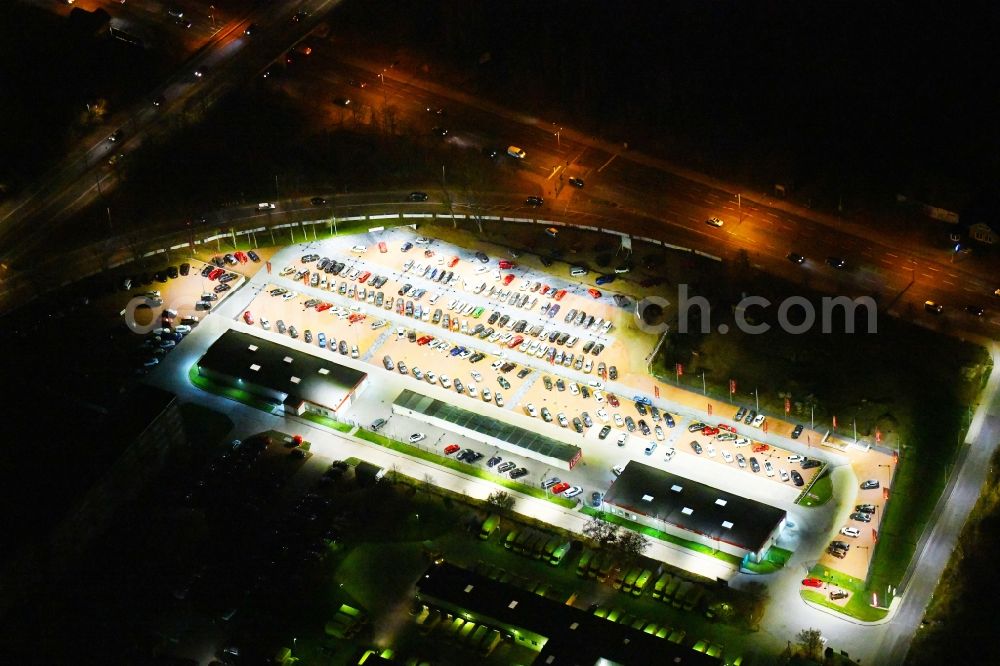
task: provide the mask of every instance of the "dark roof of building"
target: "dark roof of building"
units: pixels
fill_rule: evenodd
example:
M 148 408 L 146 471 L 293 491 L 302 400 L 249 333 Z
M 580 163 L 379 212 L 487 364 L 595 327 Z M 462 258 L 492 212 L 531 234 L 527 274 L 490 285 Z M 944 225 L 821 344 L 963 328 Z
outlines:
M 632 460 L 625 468 L 604 497 L 604 501 L 631 512 L 658 519 L 692 532 L 757 553 L 775 529 L 787 516 L 784 510 L 712 487 Z
M 200 367 L 277 391 L 283 395 L 282 401 L 294 403 L 298 400 L 303 400 L 335 410 L 347 395 L 366 377 L 366 373 L 338 363 L 328 357 L 322 357 L 294 349 L 250 334 L 228 330 L 207 350 L 198 363 Z
M 564 443 L 552 438 L 451 404 L 407 389 L 395 399 L 394 404 L 414 411 L 429 417 L 435 417 L 501 441 L 513 447 L 522 448 L 537 454 L 569 462 L 576 460 L 582 455 L 580 447 Z
M 538 634 L 547 639 L 534 663 L 546 665 L 577 664 L 590 666 L 598 663 L 621 664 L 675 664 L 681 666 L 694 666 L 718 664 L 718 659 L 621 624 L 609 621 L 582 610 L 511 585 L 499 582 L 449 563 L 430 565 L 416 584 L 421 596 L 432 601 L 436 599 L 476 614 L 488 624 L 490 620 Z

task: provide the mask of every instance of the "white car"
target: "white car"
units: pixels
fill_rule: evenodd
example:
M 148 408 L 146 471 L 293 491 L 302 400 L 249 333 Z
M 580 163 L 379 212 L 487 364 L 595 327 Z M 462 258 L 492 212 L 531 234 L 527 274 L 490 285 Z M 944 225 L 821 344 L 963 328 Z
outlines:
M 425 376 L 427 382 L 431 384 L 436 384 L 437 380 L 437 375 L 432 371 L 428 371 Z
M 567 490 L 563 492 L 563 497 L 569 498 L 579 496 L 583 491 L 582 487 L 577 486 L 573 486 Z
M 481 396 L 484 402 L 489 402 L 492 398 L 491 392 L 489 388 L 483 388 L 481 394 Z
M 628 432 L 623 432 L 619 434 L 616 442 L 619 447 L 623 447 L 627 440 L 628 436 Z
M 748 446 L 750 442 L 749 438 L 744 437 L 740 437 L 733 442 L 733 447 L 738 448 Z
M 190 333 L 192 329 L 190 325 L 180 324 L 175 327 L 175 332 L 182 335 L 186 335 Z M 261 324 L 263 327 L 265 320 L 261 319 Z
M 761 427 L 766 419 L 766 416 L 762 414 L 758 414 L 751 423 L 752 427 L 759 428 Z
M 660 425 L 656 425 L 654 429 L 655 435 L 658 441 L 664 441 L 664 431 Z
M 282 299 L 288 301 L 298 296 L 297 292 L 293 291 L 289 291 L 282 295 Z
M 624 427 L 624 420 L 622 416 L 618 413 L 616 413 L 613 418 L 614 422 L 617 427 Z
M 603 403 L 605 399 L 603 394 L 600 390 L 596 390 L 594 391 L 593 392 L 593 396 L 597 403 Z
M 474 384 L 470 384 L 467 388 L 468 395 L 472 397 L 476 397 L 477 395 L 477 388 Z
M 269 320 L 265 318 L 261 318 L 260 321 L 260 326 L 265 330 L 270 330 L 270 324 Z
M 426 435 L 423 433 L 417 432 L 419 433 L 414 433 L 410 435 L 409 440 L 410 443 L 416 443 L 426 439 Z
M 709 457 L 715 457 L 716 455 L 716 450 L 714 446 L 708 445 L 706 449 L 706 452 Z
M 764 467 L 766 473 L 768 477 L 772 477 L 776 474 L 773 466 L 770 461 L 765 461 Z
M 472 370 L 471 375 L 475 381 L 482 381 L 482 374 L 477 371 L 473 371 Z
M 729 452 L 727 451 L 723 451 L 722 456 L 725 462 L 728 463 L 732 463 L 734 459 L 733 455 Z
M 788 463 L 797 462 L 803 459 L 801 455 L 800 455 L 794 454 L 796 455 L 791 455 L 787 457 Z
M 840 530 L 840 533 L 846 536 L 853 538 L 859 537 L 861 533 L 859 529 L 855 527 L 845 527 Z
M 571 394 L 574 395 L 578 395 L 579 393 L 579 389 L 576 383 L 572 381 L 569 385 L 569 389 Z
M 537 411 L 535 407 L 532 403 L 528 403 L 525 407 L 525 411 L 529 416 L 533 417 L 537 416 Z
M 584 372 L 589 374 L 592 370 L 593 365 L 592 361 L 588 358 L 585 362 L 583 366 L 583 370 Z
M 676 453 L 676 449 L 673 447 L 671 447 L 666 450 L 665 455 L 665 459 L 668 463 L 674 457 Z
M 398 327 L 396 331 L 397 338 L 400 339 L 404 338 L 406 335 L 406 329 L 402 327 Z
M 617 465 L 612 467 L 612 472 L 616 475 L 614 476 L 619 476 L 623 473 L 625 466 L 626 465 Z
M 602 408 L 597 410 L 596 415 L 601 421 L 606 423 L 609 419 L 608 413 Z
M 367 250 L 367 246 L 356 245 L 351 248 L 351 252 L 357 254 L 364 254 Z
M 785 482 L 789 481 L 790 477 L 789 473 L 785 470 L 781 468 L 779 468 L 778 472 L 780 477 L 783 482 Z

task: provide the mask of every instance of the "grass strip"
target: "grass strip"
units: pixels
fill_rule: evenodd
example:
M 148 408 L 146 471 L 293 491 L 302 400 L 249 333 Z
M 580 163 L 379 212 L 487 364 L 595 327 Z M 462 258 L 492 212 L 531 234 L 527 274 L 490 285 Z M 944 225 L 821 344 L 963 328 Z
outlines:
M 233 400 L 268 413 L 272 413 L 276 405 L 244 390 L 221 385 L 199 374 L 197 364 L 193 364 L 189 369 L 188 377 L 190 382 L 199 389 Z
M 537 488 L 506 479 L 471 466 L 460 461 L 445 457 L 433 452 L 427 451 L 370 431 L 359 429 L 356 433 L 357 437 L 399 452 L 444 466 L 467 475 L 486 480 L 511 490 L 537 498 L 547 500 L 567 508 L 576 508 L 577 502 L 548 494 L 542 488 Z
M 707 545 L 685 539 L 657 529 L 605 512 L 589 507 L 583 507 L 581 511 L 590 516 L 603 515 L 605 520 L 653 538 L 675 544 L 690 550 L 707 555 L 736 566 L 741 565 L 742 559 L 734 555 L 714 549 Z

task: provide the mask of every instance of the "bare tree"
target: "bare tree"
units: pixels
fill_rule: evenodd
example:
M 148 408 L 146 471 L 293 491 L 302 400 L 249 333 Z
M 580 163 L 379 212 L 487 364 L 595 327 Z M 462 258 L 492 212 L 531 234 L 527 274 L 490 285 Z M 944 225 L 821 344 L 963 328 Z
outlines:
M 498 490 L 491 493 L 488 497 L 486 501 L 488 505 L 491 509 L 504 516 L 509 515 L 513 510 L 516 501 L 514 497 L 507 492 L 502 490 Z
M 627 565 L 636 561 L 650 547 L 650 540 L 644 535 L 635 531 L 624 529 L 618 532 L 617 537 L 613 545 L 613 549 L 620 554 Z
M 797 643 L 806 657 L 812 659 L 818 659 L 823 645 L 822 634 L 820 630 L 813 628 L 800 630 L 796 636 Z
M 757 626 L 762 618 L 768 602 L 770 598 L 769 591 L 766 585 L 756 581 L 752 581 L 742 588 L 742 594 L 740 598 L 742 602 L 740 610 L 746 619 L 747 625 L 752 628 Z
M 603 513 L 599 513 L 584 525 L 583 530 L 583 534 L 593 542 L 594 547 L 600 550 L 606 549 L 617 541 L 619 537 L 619 526 L 606 520 Z
M 435 484 L 435 480 L 433 476 L 429 473 L 425 473 L 422 480 L 422 487 L 425 492 L 430 493 L 432 488 Z

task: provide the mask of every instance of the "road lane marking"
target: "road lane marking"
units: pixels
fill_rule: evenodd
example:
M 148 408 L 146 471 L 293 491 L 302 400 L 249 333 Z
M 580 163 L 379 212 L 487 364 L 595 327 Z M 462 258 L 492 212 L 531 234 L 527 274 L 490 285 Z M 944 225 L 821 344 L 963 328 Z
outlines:
M 618 154 L 614 154 L 600 167 L 599 167 L 597 171 L 600 172 L 602 171 L 614 161 L 618 156 Z

